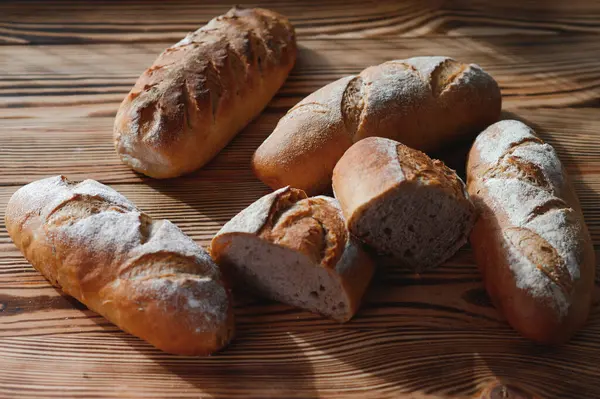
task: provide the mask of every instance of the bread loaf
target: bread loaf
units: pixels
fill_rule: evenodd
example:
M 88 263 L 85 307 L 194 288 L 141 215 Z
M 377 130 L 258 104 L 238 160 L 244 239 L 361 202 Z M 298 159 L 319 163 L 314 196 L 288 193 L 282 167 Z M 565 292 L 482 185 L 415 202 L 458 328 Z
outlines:
M 441 161 L 430 159 L 426 154 L 389 139 L 373 137 L 358 141 L 344 154 L 333 171 L 333 190 L 340 203 L 350 232 L 380 253 L 387 256 L 416 271 L 434 267 L 450 257 L 466 242 L 475 219 L 474 208 L 466 193 L 464 184 L 454 171 L 445 166 Z
M 324 196 L 308 198 L 304 192 L 290 187 L 285 187 L 263 197 L 238 214 L 219 231 L 211 242 L 211 255 L 222 268 L 225 274 L 239 285 L 269 298 L 325 315 L 341 322 L 349 320 L 356 312 L 373 273 L 374 265 L 370 259 L 348 233 L 337 200 Z
M 284 82 L 296 60 L 296 47 L 294 29 L 286 18 L 279 14 L 265 9 L 244 9 L 234 8 L 227 13 L 214 19 L 173 46 L 165 50 L 141 76 L 120 106 L 114 125 L 114 136 L 116 149 L 123 162 L 138 172 L 156 178 L 168 178 L 191 172 L 207 163 L 243 128 L 263 109 Z
M 505 120 L 491 126 L 478 136 L 470 152 L 467 167 L 469 192 L 480 215 L 471 235 L 471 241 L 476 261 L 482 273 L 486 288 L 495 305 L 513 327 L 527 338 L 544 343 L 558 343 L 566 341 L 585 323 L 590 309 L 595 270 L 595 255 L 576 195 L 553 148 L 539 139 L 529 127 L 519 121 Z
M 475 64 L 464 64 L 447 57 L 416 57 L 405 60 L 397 60 L 366 68 L 357 76 L 344 77 L 316 91 L 298 103 L 281 119 L 273 132 L 255 152 L 252 163 L 257 177 L 274 189 L 288 185 L 302 189 L 312 195 L 330 190 L 332 172 L 336 163 L 352 144 L 366 137 L 377 136 L 397 140 L 410 147 L 425 151 L 434 150 L 464 135 L 476 134 L 499 118 L 501 109 L 500 91 L 494 79 Z
M 229 294 L 222 283 L 219 270 L 208 254 L 173 224 L 165 220 L 153 220 L 116 191 L 90 179 L 75 185 L 60 175 L 31 183 L 19 189 L 11 198 L 6 209 L 5 222 L 11 238 L 30 263 L 54 285 L 126 331 L 147 341 L 156 347 L 170 353 L 190 355 L 206 355 L 218 350 L 228 343 L 234 332 L 233 317 Z

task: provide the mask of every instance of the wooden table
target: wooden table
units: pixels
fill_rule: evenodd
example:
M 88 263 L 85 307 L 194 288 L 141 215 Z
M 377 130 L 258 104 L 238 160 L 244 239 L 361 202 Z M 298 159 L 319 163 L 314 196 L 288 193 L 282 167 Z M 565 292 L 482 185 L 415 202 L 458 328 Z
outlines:
M 261 116 L 204 169 L 179 179 L 156 181 L 136 174 L 120 163 L 112 147 L 112 123 L 119 103 L 139 75 L 161 50 L 229 8 L 219 2 L 145 1 L 3 1 L 0 6 L 0 214 L 16 188 L 42 177 L 63 173 L 72 179 L 93 178 L 113 186 L 154 217 L 170 219 L 204 246 L 223 223 L 268 190 L 249 171 L 249 157 L 289 107 L 320 86 L 372 64 L 419 55 L 445 55 L 480 64 L 498 80 L 503 91 L 505 116 L 525 120 L 555 147 L 575 182 L 595 244 L 600 245 L 600 3 L 592 1 L 515 1 L 481 2 L 326 0 L 312 2 L 287 0 L 266 5 L 289 16 L 297 29 L 300 47 L 299 60 L 287 83 Z M 238 397 L 388 397 L 409 398 L 474 397 L 491 384 L 507 384 L 547 398 L 600 398 L 600 310 L 596 305 L 589 323 L 569 344 L 555 349 L 531 344 L 510 329 L 488 301 L 468 247 L 437 270 L 418 276 L 396 271 L 380 271 L 355 320 L 343 326 L 303 311 L 258 299 L 241 299 L 235 304 L 239 336 L 227 350 L 209 358 L 187 358 L 161 353 L 53 289 L 22 257 L 1 225 L 0 234 L 0 396 L 5 397 Z

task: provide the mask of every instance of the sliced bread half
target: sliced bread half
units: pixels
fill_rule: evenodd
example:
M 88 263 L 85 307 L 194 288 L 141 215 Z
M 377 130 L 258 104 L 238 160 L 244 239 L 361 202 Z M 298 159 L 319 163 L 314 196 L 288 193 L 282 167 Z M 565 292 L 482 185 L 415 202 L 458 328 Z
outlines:
M 347 231 L 339 204 L 335 199 L 323 196 L 308 198 L 304 191 L 285 187 L 263 197 L 242 211 L 224 226 L 211 241 L 211 254 L 215 262 L 222 266 L 225 274 L 236 286 L 248 289 L 265 297 L 321 314 L 341 322 L 347 321 L 356 313 L 363 295 L 371 279 L 374 268 L 374 263 Z

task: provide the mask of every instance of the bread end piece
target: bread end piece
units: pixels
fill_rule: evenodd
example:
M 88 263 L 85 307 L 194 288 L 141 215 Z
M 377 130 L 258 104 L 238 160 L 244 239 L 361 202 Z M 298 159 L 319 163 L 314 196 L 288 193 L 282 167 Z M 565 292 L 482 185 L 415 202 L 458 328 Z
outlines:
M 342 118 L 342 105 L 340 99 L 348 86 L 356 76 L 348 76 L 331 83 L 311 94 L 293 107 L 281 118 L 271 135 L 263 142 L 255 152 L 252 159 L 252 167 L 256 176 L 267 185 L 274 189 L 289 186 L 300 189 L 311 195 L 327 193 L 331 187 L 331 174 L 336 163 L 343 154 L 353 143 L 352 136 L 348 133 Z
M 308 198 L 303 191 L 288 187 L 284 187 L 260 199 L 241 212 L 221 229 L 213 239 L 211 245 L 211 254 L 227 276 L 237 285 L 263 296 L 317 313 L 322 314 L 340 322 L 348 321 L 356 312 L 374 271 L 374 263 L 355 240 L 349 236 L 336 200 L 324 196 Z
M 340 201 L 350 232 L 382 255 L 391 257 L 413 270 L 420 271 L 437 266 L 450 257 L 465 244 L 475 220 L 475 211 L 462 182 L 455 172 L 445 166 L 441 161 L 433 160 L 423 153 L 389 139 L 373 137 L 356 142 L 344 155 L 335 167 L 333 175 L 333 187 L 336 198 Z

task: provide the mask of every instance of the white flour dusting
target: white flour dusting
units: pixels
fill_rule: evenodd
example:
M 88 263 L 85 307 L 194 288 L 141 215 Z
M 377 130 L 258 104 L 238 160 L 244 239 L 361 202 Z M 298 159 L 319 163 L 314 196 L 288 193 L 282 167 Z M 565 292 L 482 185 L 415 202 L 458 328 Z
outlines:
M 547 144 L 539 144 L 535 143 L 530 145 L 517 147 L 512 153 L 512 157 L 517 157 L 534 165 L 540 168 L 547 181 L 550 183 L 556 195 L 561 197 L 564 187 L 563 169 L 561 163 L 553 148 Z
M 569 298 L 567 298 L 561 288 L 548 278 L 548 276 L 533 264 L 511 243 L 512 239 L 506 234 L 510 234 L 510 230 L 504 230 L 504 248 L 507 255 L 507 262 L 514 275 L 515 281 L 517 287 L 528 292 L 534 297 L 548 299 L 548 303 L 556 309 L 561 316 L 565 316 L 570 306 Z
M 488 178 L 483 184 L 494 201 L 499 205 L 509 218 L 511 225 L 521 227 L 527 220 L 534 209 L 556 198 L 552 193 L 531 184 L 525 181 L 512 178 L 496 178 Z
M 32 183 L 17 191 L 9 203 L 7 210 L 15 224 L 20 225 L 30 217 L 40 218 L 40 227 L 32 231 L 25 229 L 23 233 L 47 240 L 53 248 L 54 273 L 65 276 L 69 291 L 77 295 L 79 300 L 84 300 L 82 286 L 84 281 L 88 288 L 99 284 L 98 293 L 101 303 L 110 303 L 115 295 L 137 298 L 139 293 L 157 308 L 177 312 L 193 330 L 212 331 L 219 328 L 228 316 L 229 300 L 226 289 L 222 286 L 218 269 L 208 254 L 173 224 L 167 221 L 157 221 L 148 226 L 152 221 L 123 196 L 114 190 L 90 179 L 74 185 L 60 175 Z M 147 264 L 142 261 L 132 267 L 141 269 L 139 273 L 121 274 L 122 268 L 140 256 L 148 256 Z M 160 259 L 174 259 L 170 264 L 162 264 Z M 124 313 L 126 309 L 115 308 L 114 313 Z M 57 209 L 50 221 L 44 217 L 50 214 Z M 127 316 L 119 315 L 118 320 L 126 320 Z
M 564 170 L 556 153 L 550 145 L 540 143 L 530 128 L 519 121 L 501 121 L 491 126 L 477 138 L 475 145 L 483 162 L 495 170 L 494 177 L 484 177 L 480 183 L 487 191 L 489 196 L 487 203 L 496 214 L 505 214 L 511 227 L 519 227 L 528 229 L 550 244 L 563 260 L 572 280 L 579 280 L 583 251 L 581 240 L 583 222 L 576 212 L 566 204 L 561 206 L 565 189 Z M 512 242 L 519 242 L 521 238 L 519 231 L 503 229 L 508 265 L 513 272 L 518 287 L 531 293 L 534 297 L 547 298 L 549 303 L 557 309 L 559 315 L 564 316 L 568 313 L 571 298 L 542 271 L 527 258 Z M 535 178 L 536 169 L 527 167 L 527 163 L 541 171 L 549 187 L 544 184 L 539 186 Z M 529 141 L 527 145 L 514 146 L 524 141 Z M 508 162 L 512 159 L 519 159 L 518 163 Z
M 521 122 L 513 120 L 503 120 L 491 126 L 478 136 L 474 144 L 477 149 L 482 160 L 487 163 L 494 163 L 510 149 L 515 143 L 519 143 L 525 139 L 536 139 L 531 129 Z

